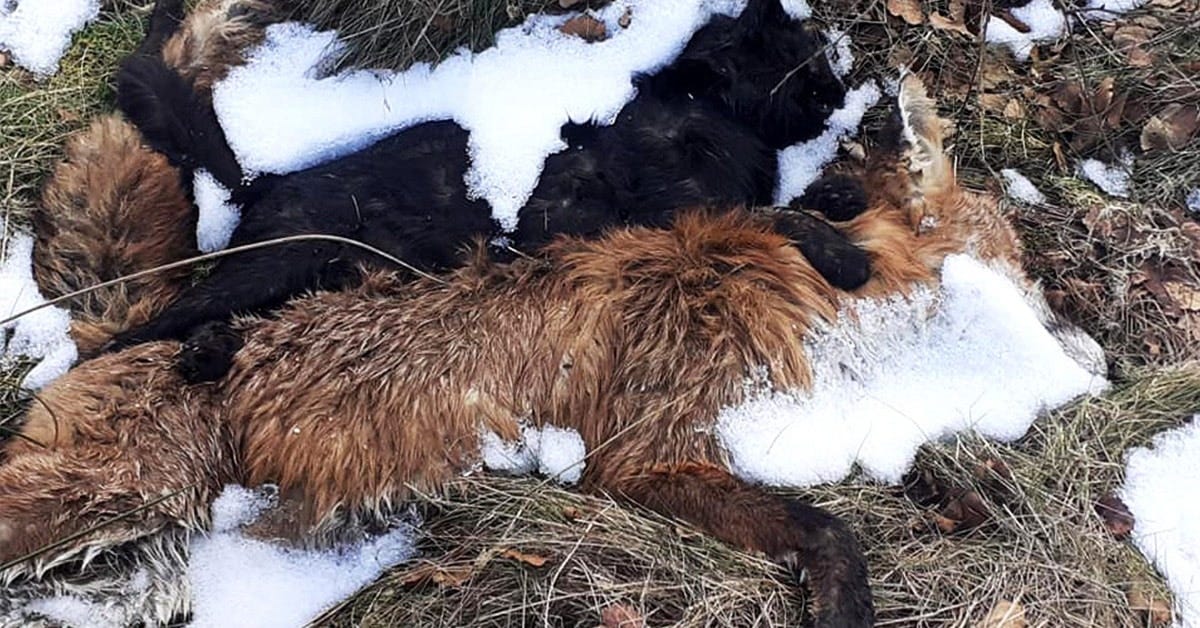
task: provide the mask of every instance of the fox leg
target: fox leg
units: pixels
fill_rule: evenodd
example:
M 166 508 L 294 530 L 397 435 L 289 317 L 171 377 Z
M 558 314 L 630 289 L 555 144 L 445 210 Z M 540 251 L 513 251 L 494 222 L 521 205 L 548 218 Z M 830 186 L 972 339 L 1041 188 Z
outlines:
M 865 559 L 856 538 L 846 524 L 828 512 L 807 504 L 773 495 L 737 479 L 724 469 L 711 464 L 682 463 L 647 466 L 631 476 L 607 482 L 598 487 L 658 512 L 684 520 L 734 546 L 762 552 L 785 566 L 797 580 L 806 572 L 811 593 L 810 606 L 817 628 L 855 628 L 873 625 L 874 613 Z

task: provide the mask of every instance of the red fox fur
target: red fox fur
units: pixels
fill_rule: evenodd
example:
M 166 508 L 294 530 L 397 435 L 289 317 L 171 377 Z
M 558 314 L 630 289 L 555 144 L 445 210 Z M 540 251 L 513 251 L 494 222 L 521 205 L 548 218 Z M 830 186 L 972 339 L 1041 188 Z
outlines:
M 819 509 L 769 494 L 734 477 L 711 427 L 720 409 L 741 402 L 745 377 L 764 367 L 776 389 L 804 389 L 812 378 L 801 338 L 812 322 L 831 320 L 847 297 L 893 295 L 934 281 L 944 255 L 969 248 L 1019 269 L 1017 240 L 991 199 L 959 189 L 942 147 L 943 125 L 917 79 L 904 81 L 900 101 L 911 150 L 904 160 L 876 162 L 867 176 L 873 207 L 842 227 L 873 256 L 873 278 L 853 296 L 834 289 L 760 216 L 740 212 L 683 214 L 670 229 L 623 228 L 594 241 L 559 239 L 541 260 L 521 260 L 503 267 L 480 260 L 439 280 L 404 281 L 380 271 L 354 290 L 296 299 L 271 319 L 243 319 L 236 324 L 246 339 L 227 378 L 213 385 L 185 387 L 170 365 L 180 345 L 170 342 L 149 343 L 84 363 L 50 386 L 29 411 L 22 438 L 9 441 L 0 470 L 0 563 L 24 557 L 55 541 L 71 539 L 25 565 L 45 565 L 176 526 L 203 527 L 212 498 L 226 482 L 276 483 L 297 512 L 291 533 L 299 538 L 333 534 L 346 519 L 367 517 L 417 490 L 432 491 L 478 464 L 481 428 L 515 439 L 520 419 L 576 429 L 588 448 L 582 489 L 607 493 L 683 519 L 736 546 L 761 551 L 808 577 L 816 626 L 871 626 L 873 613 L 863 555 L 845 524 Z M 135 515 L 76 538 L 88 525 L 150 503 Z

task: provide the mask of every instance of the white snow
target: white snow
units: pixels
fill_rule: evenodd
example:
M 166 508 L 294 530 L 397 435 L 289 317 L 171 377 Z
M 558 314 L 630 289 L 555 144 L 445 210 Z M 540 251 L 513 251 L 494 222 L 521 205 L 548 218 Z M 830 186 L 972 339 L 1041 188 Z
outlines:
M 1106 164 L 1094 158 L 1089 158 L 1080 162 L 1077 168 L 1079 175 L 1092 183 L 1109 195 L 1120 198 L 1128 198 L 1132 174 L 1131 170 L 1133 162 L 1132 154 L 1126 152 L 1117 164 Z
M 192 588 L 193 627 L 222 627 L 252 626 L 259 628 L 303 626 L 331 606 L 377 578 L 385 569 L 409 559 L 414 553 L 410 527 L 401 525 L 382 535 L 328 550 L 299 550 L 248 538 L 239 531 L 239 527 L 256 519 L 262 511 L 272 506 L 272 500 L 266 493 L 230 485 L 213 504 L 214 529 L 209 535 L 196 538 L 191 545 L 188 575 Z
M 1177 627 L 1186 628 L 1200 628 L 1200 502 L 1196 498 L 1196 489 L 1200 484 L 1200 414 L 1189 425 L 1157 435 L 1151 447 L 1131 449 L 1126 456 L 1125 481 L 1119 495 L 1136 519 L 1132 535 L 1134 543 L 1165 577 L 1176 598 Z
M 99 0 L 7 0 L 0 3 L 0 50 L 8 50 L 16 64 L 29 70 L 41 79 L 57 72 L 59 61 L 70 45 L 72 34 L 97 17 L 100 6 Z
M 836 157 L 840 140 L 856 135 L 865 112 L 882 97 L 878 86 L 871 80 L 847 93 L 843 107 L 831 114 L 825 131 L 814 139 L 796 144 L 780 151 L 778 156 L 779 178 L 775 194 L 775 204 L 786 205 L 792 200 L 800 196 L 809 185 L 819 177 L 824 167 Z
M 31 358 L 39 361 L 25 377 L 22 386 L 28 389 L 40 389 L 68 370 L 77 358 L 77 349 L 69 334 L 70 322 L 68 310 L 54 306 L 43 308 L 0 325 L 2 348 L 0 362 L 8 364 L 20 357 Z M 32 260 L 33 238 L 25 233 L 11 233 L 7 240 L 0 269 L 0 320 L 18 315 L 45 302 L 32 276 Z M 7 227 L 0 220 L 0 233 Z
M 806 0 L 780 0 L 785 12 L 791 17 L 798 20 L 808 19 L 813 14 L 810 6 Z
M 515 442 L 505 440 L 490 430 L 483 430 L 481 434 L 481 455 L 484 466 L 489 470 L 518 475 L 536 472 L 549 477 L 562 484 L 570 485 L 578 482 L 585 468 L 586 449 L 582 437 L 574 430 L 547 425 L 540 428 L 523 424 L 521 439 Z
M 1040 205 L 1045 204 L 1047 200 L 1043 193 L 1026 177 L 1015 169 L 1003 169 L 999 171 L 1005 180 L 1006 194 L 1015 200 L 1031 205 Z
M 1196 188 L 1189 193 L 1185 200 L 1187 208 L 1193 213 L 1200 214 L 1200 188 Z
M 723 410 L 716 429 L 740 476 L 753 481 L 782 486 L 802 486 L 842 479 L 857 461 L 869 476 L 885 482 L 898 482 L 922 443 L 969 429 L 994 439 L 1011 440 L 1022 436 L 1039 413 L 1087 393 L 1100 392 L 1107 384 L 1070 359 L 1024 300 L 1020 289 L 998 272 L 963 254 L 946 259 L 939 291 L 918 291 L 910 300 L 898 297 L 883 302 L 863 301 L 831 327 L 816 330 L 807 341 L 815 382 L 811 395 L 788 391 L 760 394 L 743 405 Z
M 995 16 L 989 17 L 985 33 L 985 40 L 990 43 L 1008 46 L 1018 61 L 1027 60 L 1034 45 L 1038 43 L 1053 41 L 1067 34 L 1068 26 L 1066 16 L 1055 7 L 1052 0 L 1033 0 L 1027 4 L 1010 10 L 1012 15 L 1031 28 L 1028 33 L 1021 33 L 1006 22 Z
M 74 628 L 121 628 L 130 624 L 129 618 L 124 613 L 98 602 L 94 602 L 73 596 L 63 595 L 33 601 L 25 605 L 24 612 L 42 616 L 55 623 Z
M 321 70 L 340 48 L 335 34 L 292 23 L 270 26 L 266 42 L 214 89 L 214 103 L 232 149 L 247 173 L 286 173 L 347 154 L 402 128 L 433 119 L 452 119 L 470 131 L 469 150 L 473 162 L 465 178 L 471 194 L 489 201 L 495 217 L 506 229 L 516 226 L 516 213 L 533 191 L 545 157 L 565 147 L 558 133 L 566 121 L 610 121 L 633 95 L 632 76 L 661 68 L 680 52 L 691 35 L 715 13 L 737 13 L 743 4 L 735 0 L 681 0 L 674 2 L 626 0 L 614 2 L 598 11 L 598 19 L 613 24 L 629 8 L 636 17 L 626 29 L 615 29 L 609 39 L 592 44 L 556 30 L 566 16 L 531 16 L 523 25 L 498 32 L 495 46 L 476 54 L 463 50 L 433 68 L 421 63 L 401 72 L 349 72 L 321 79 Z
M 233 232 L 240 221 L 240 209 L 230 202 L 231 192 L 223 186 L 206 170 L 196 170 L 194 178 L 193 189 L 194 200 L 198 208 L 197 243 L 199 250 L 204 253 L 208 253 L 224 249 L 228 244 Z
M 1025 5 L 1011 9 L 1011 14 L 1031 29 L 1028 33 L 1022 33 L 998 17 L 990 16 L 985 31 L 985 40 L 989 43 L 1008 46 L 1017 61 L 1027 60 L 1034 45 L 1057 40 L 1069 32 L 1072 25 L 1078 23 L 1078 19 L 1068 19 L 1067 15 L 1055 7 L 1054 0 L 1033 0 Z M 1087 4 L 1079 9 L 1078 15 L 1086 20 L 1097 19 L 1111 19 L 1145 4 L 1146 0 L 1088 0 Z
M 849 75 L 853 67 L 854 59 L 852 48 L 852 39 L 846 31 L 832 28 L 825 31 L 826 37 L 830 43 L 826 51 L 830 66 L 836 76 L 843 78 Z

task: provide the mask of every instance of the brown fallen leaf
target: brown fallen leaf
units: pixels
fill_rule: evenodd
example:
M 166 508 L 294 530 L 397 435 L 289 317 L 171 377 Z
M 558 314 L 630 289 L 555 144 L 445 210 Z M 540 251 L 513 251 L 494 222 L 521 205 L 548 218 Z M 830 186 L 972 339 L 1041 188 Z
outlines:
M 1023 606 L 1014 601 L 1000 600 L 982 620 L 974 625 L 974 628 L 1026 628 L 1028 624 Z
M 1154 56 L 1144 47 L 1157 33 L 1147 26 L 1125 23 L 1116 29 L 1111 36 L 1113 44 L 1117 50 L 1126 54 L 1126 63 L 1132 67 L 1147 67 L 1153 64 Z
M 568 20 L 561 25 L 558 30 L 568 35 L 576 36 L 588 42 L 592 42 L 601 41 L 607 38 L 607 31 L 605 25 L 601 22 L 587 15 L 579 15 Z
M 963 0 L 950 0 L 948 7 L 948 16 L 943 16 L 939 13 L 935 12 L 930 14 L 929 21 L 931 26 L 936 29 L 960 33 L 968 37 L 973 37 L 974 35 L 968 28 L 966 24 L 966 2 Z
M 899 17 L 910 25 L 918 25 L 924 23 L 925 17 L 918 0 L 887 0 L 887 10 L 890 15 Z
M 974 467 L 974 474 L 977 479 L 981 481 L 987 481 L 996 478 L 1008 481 L 1012 480 L 1012 472 L 1006 463 L 1001 459 L 994 457 L 988 457 Z
M 1192 312 L 1200 312 L 1200 290 L 1195 286 L 1186 283 L 1175 281 L 1163 282 L 1163 288 L 1168 295 L 1173 299 L 1178 307 L 1185 311 Z
M 1140 138 L 1140 142 L 1142 150 L 1179 150 L 1193 137 L 1200 126 L 1200 106 L 1175 103 L 1167 106 L 1163 110 L 1149 118 L 1143 127 Z
M 605 607 L 601 612 L 601 628 L 644 628 L 645 624 L 645 620 L 641 613 L 628 604 L 618 603 Z
M 1011 98 L 1005 105 L 1003 112 L 1005 118 L 1013 120 L 1022 120 L 1026 118 L 1026 112 L 1025 108 L 1019 99 L 1015 98 Z
M 1165 626 L 1171 623 L 1173 615 L 1169 604 L 1164 600 L 1151 594 L 1136 584 L 1127 594 L 1127 601 L 1131 609 L 1143 615 L 1148 621 L 1148 626 Z
M 1127 538 L 1132 531 L 1135 521 L 1134 517 L 1125 504 L 1117 496 L 1109 494 L 1099 499 L 1094 507 L 1096 512 L 1100 517 L 1109 533 L 1116 539 L 1121 540 Z
M 415 567 L 406 570 L 397 578 L 400 585 L 411 586 L 427 582 L 431 582 L 444 587 L 456 587 L 460 586 L 472 578 L 475 569 L 470 565 L 464 565 L 444 566 L 429 562 L 425 562 Z
M 509 548 L 501 552 L 500 556 L 528 564 L 534 567 L 542 567 L 550 558 L 541 555 L 522 552 L 515 549 Z
M 938 514 L 939 527 L 946 533 L 965 532 L 983 525 L 991 518 L 990 511 L 977 491 L 969 489 L 959 489 L 950 493 Z M 951 522 L 948 530 L 942 521 Z

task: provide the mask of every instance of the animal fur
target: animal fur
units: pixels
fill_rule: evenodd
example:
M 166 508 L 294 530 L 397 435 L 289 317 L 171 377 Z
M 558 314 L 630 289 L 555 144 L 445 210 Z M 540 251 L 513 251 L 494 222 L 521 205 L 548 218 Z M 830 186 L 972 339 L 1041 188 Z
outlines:
M 903 159 L 876 161 L 866 176 L 872 207 L 845 225 L 851 240 L 871 252 L 874 272 L 855 295 L 836 290 L 784 237 L 793 213 L 684 212 L 666 229 L 626 226 L 593 240 L 560 237 L 546 249 L 546 257 L 497 266 L 482 257 L 444 278 L 412 280 L 374 270 L 358 288 L 295 299 L 271 319 L 245 318 L 235 323 L 246 340 L 228 376 L 216 385 L 184 386 L 171 367 L 178 343 L 149 343 L 85 363 L 48 387 L 29 411 L 22 438 L 9 441 L 0 470 L 0 562 L 20 558 L 57 539 L 71 540 L 23 563 L 14 573 L 41 573 L 47 566 L 170 529 L 203 527 L 214 492 L 225 482 L 277 483 L 292 518 L 273 528 L 300 539 L 334 538 L 344 522 L 372 518 L 417 491 L 433 491 L 478 463 L 481 430 L 516 439 L 519 419 L 577 429 L 589 450 L 582 489 L 608 493 L 691 522 L 728 543 L 763 552 L 809 579 L 816 626 L 870 626 L 873 614 L 864 559 L 851 531 L 833 516 L 803 503 L 774 496 L 734 478 L 711 428 L 719 410 L 744 400 L 744 378 L 763 370 L 776 389 L 806 389 L 812 376 L 801 338 L 814 323 L 831 321 L 849 298 L 893 296 L 934 282 L 943 257 L 966 249 L 1017 269 L 1019 249 L 993 198 L 959 189 L 941 146 L 942 126 L 919 83 L 910 77 L 902 84 L 900 101 L 915 139 Z M 136 516 L 78 536 L 90 522 L 140 506 Z
M 136 128 L 114 115 L 106 115 L 67 142 L 64 160 L 58 164 L 42 193 L 42 200 L 32 217 L 35 234 L 32 272 L 42 294 L 53 299 L 116 278 L 196 255 L 194 232 L 197 214 L 182 190 L 178 172 L 163 156 L 146 148 Z M 171 302 L 187 281 L 187 268 L 156 273 L 88 293 L 65 303 L 72 313 L 71 334 L 83 354 L 95 352 L 118 332 L 144 324 Z
M 569 149 L 549 157 L 529 202 L 521 210 L 512 246 L 531 253 L 559 234 L 594 236 L 615 225 L 667 226 L 676 209 L 699 206 L 724 207 L 770 203 L 777 168 L 775 145 L 815 136 L 846 92 L 820 54 L 823 40 L 786 17 L 776 0 L 753 0 L 738 20 L 701 30 L 672 69 L 639 80 L 643 89 L 611 126 L 569 125 L 562 130 Z M 236 190 L 234 199 L 243 204 L 242 219 L 230 243 L 236 246 L 294 235 L 317 233 L 342 236 L 368 243 L 424 271 L 455 268 L 463 250 L 476 238 L 502 235 L 485 202 L 468 199 L 462 174 L 467 170 L 467 132 L 452 122 L 431 122 L 402 131 L 361 152 L 284 177 L 268 177 Z M 235 313 L 261 313 L 308 289 L 341 287 L 359 280 L 354 270 L 360 263 L 381 264 L 381 260 L 354 247 L 321 242 L 285 245 L 224 258 L 204 281 L 189 290 L 152 322 L 118 337 L 111 350 L 155 339 L 187 339 L 204 322 L 225 320 Z M 188 88 L 188 80 L 161 58 L 141 54 L 124 65 L 120 79 L 122 108 L 154 142 L 184 168 L 206 167 L 227 185 L 238 186 L 240 174 L 210 108 Z M 809 243 L 805 252 L 843 251 L 844 258 L 813 260 L 837 287 L 852 289 L 866 280 L 868 259 L 834 230 L 812 230 L 812 236 L 831 240 Z M 864 209 L 851 203 L 862 196 L 851 192 L 837 209 L 844 218 Z

